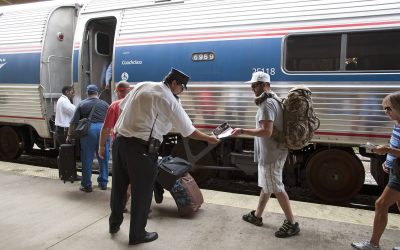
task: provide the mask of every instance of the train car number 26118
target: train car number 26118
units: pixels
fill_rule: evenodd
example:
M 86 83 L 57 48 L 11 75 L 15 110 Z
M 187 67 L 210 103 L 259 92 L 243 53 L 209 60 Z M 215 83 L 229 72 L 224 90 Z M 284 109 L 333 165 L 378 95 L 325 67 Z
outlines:
M 261 71 L 266 73 L 270 75 L 275 75 L 275 68 L 265 68 L 261 67 L 259 68 L 252 68 L 254 74 L 254 72 L 256 72 Z

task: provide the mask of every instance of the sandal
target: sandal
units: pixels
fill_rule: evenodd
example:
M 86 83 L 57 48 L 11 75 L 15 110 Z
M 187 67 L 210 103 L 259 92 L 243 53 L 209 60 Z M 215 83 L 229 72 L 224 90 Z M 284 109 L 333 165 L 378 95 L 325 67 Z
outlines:
M 248 222 L 257 226 L 261 226 L 263 225 L 262 218 L 255 216 L 255 210 L 254 210 L 250 212 L 249 213 L 242 216 L 242 218 L 243 220 Z

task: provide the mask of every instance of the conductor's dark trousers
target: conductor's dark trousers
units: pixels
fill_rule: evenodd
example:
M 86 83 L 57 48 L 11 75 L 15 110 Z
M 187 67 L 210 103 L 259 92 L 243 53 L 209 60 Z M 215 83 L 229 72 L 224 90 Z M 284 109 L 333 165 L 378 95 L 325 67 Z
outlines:
M 122 223 L 123 219 L 124 200 L 128 184 L 131 183 L 131 215 L 129 239 L 130 242 L 141 239 L 145 237 L 145 229 L 153 193 L 153 187 L 157 172 L 156 168 L 157 154 L 146 154 L 147 146 L 145 141 L 134 137 L 125 137 L 118 135 L 113 143 L 112 150 L 113 167 L 112 170 L 112 185 L 110 207 L 111 205 L 111 214 L 109 219 L 110 227 L 114 227 L 118 226 Z

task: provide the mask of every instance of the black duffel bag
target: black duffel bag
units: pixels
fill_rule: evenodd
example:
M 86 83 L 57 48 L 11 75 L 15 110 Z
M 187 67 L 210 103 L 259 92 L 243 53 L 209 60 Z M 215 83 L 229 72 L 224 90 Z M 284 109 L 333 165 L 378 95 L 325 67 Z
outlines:
M 164 157 L 158 161 L 158 173 L 156 181 L 161 185 L 164 189 L 171 190 L 175 184 L 176 180 L 180 178 L 191 169 L 192 166 L 191 163 L 183 159 L 178 157 L 177 157 L 168 156 Z
M 79 139 L 87 135 L 90 127 L 91 125 L 91 119 L 95 110 L 96 106 L 94 104 L 93 106 L 90 113 L 88 118 L 84 118 L 80 119 L 78 123 L 74 129 L 71 134 L 71 138 L 74 139 Z

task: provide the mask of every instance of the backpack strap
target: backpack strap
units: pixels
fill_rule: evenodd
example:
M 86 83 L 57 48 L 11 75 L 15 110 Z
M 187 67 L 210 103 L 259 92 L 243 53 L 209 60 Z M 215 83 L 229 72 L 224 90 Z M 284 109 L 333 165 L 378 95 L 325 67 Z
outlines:
M 284 98 L 280 98 L 275 94 L 271 96 L 273 97 L 272 98 L 276 100 L 281 109 L 282 114 L 283 124 L 282 122 L 283 127 L 282 131 L 275 126 L 273 126 L 273 131 L 271 137 L 274 140 L 278 143 L 278 147 L 281 148 L 287 148 L 286 143 L 286 139 L 285 134 L 284 132 L 286 128 L 285 127 L 286 122 L 284 108 Z
M 88 119 L 90 122 L 93 115 L 96 108 L 96 107 L 95 103 L 92 107 L 91 111 L 88 117 Z
M 279 130 L 276 126 L 273 126 L 273 131 L 271 137 L 274 140 L 279 143 L 279 148 L 286 148 L 286 138 L 284 133 L 285 127 L 284 103 L 284 99 L 279 98 L 276 94 L 273 94 L 269 92 L 263 92 L 260 96 L 255 99 L 255 102 L 258 106 L 262 104 L 263 102 L 269 98 L 271 98 L 277 101 L 278 105 L 280 106 L 283 117 L 283 131 Z

